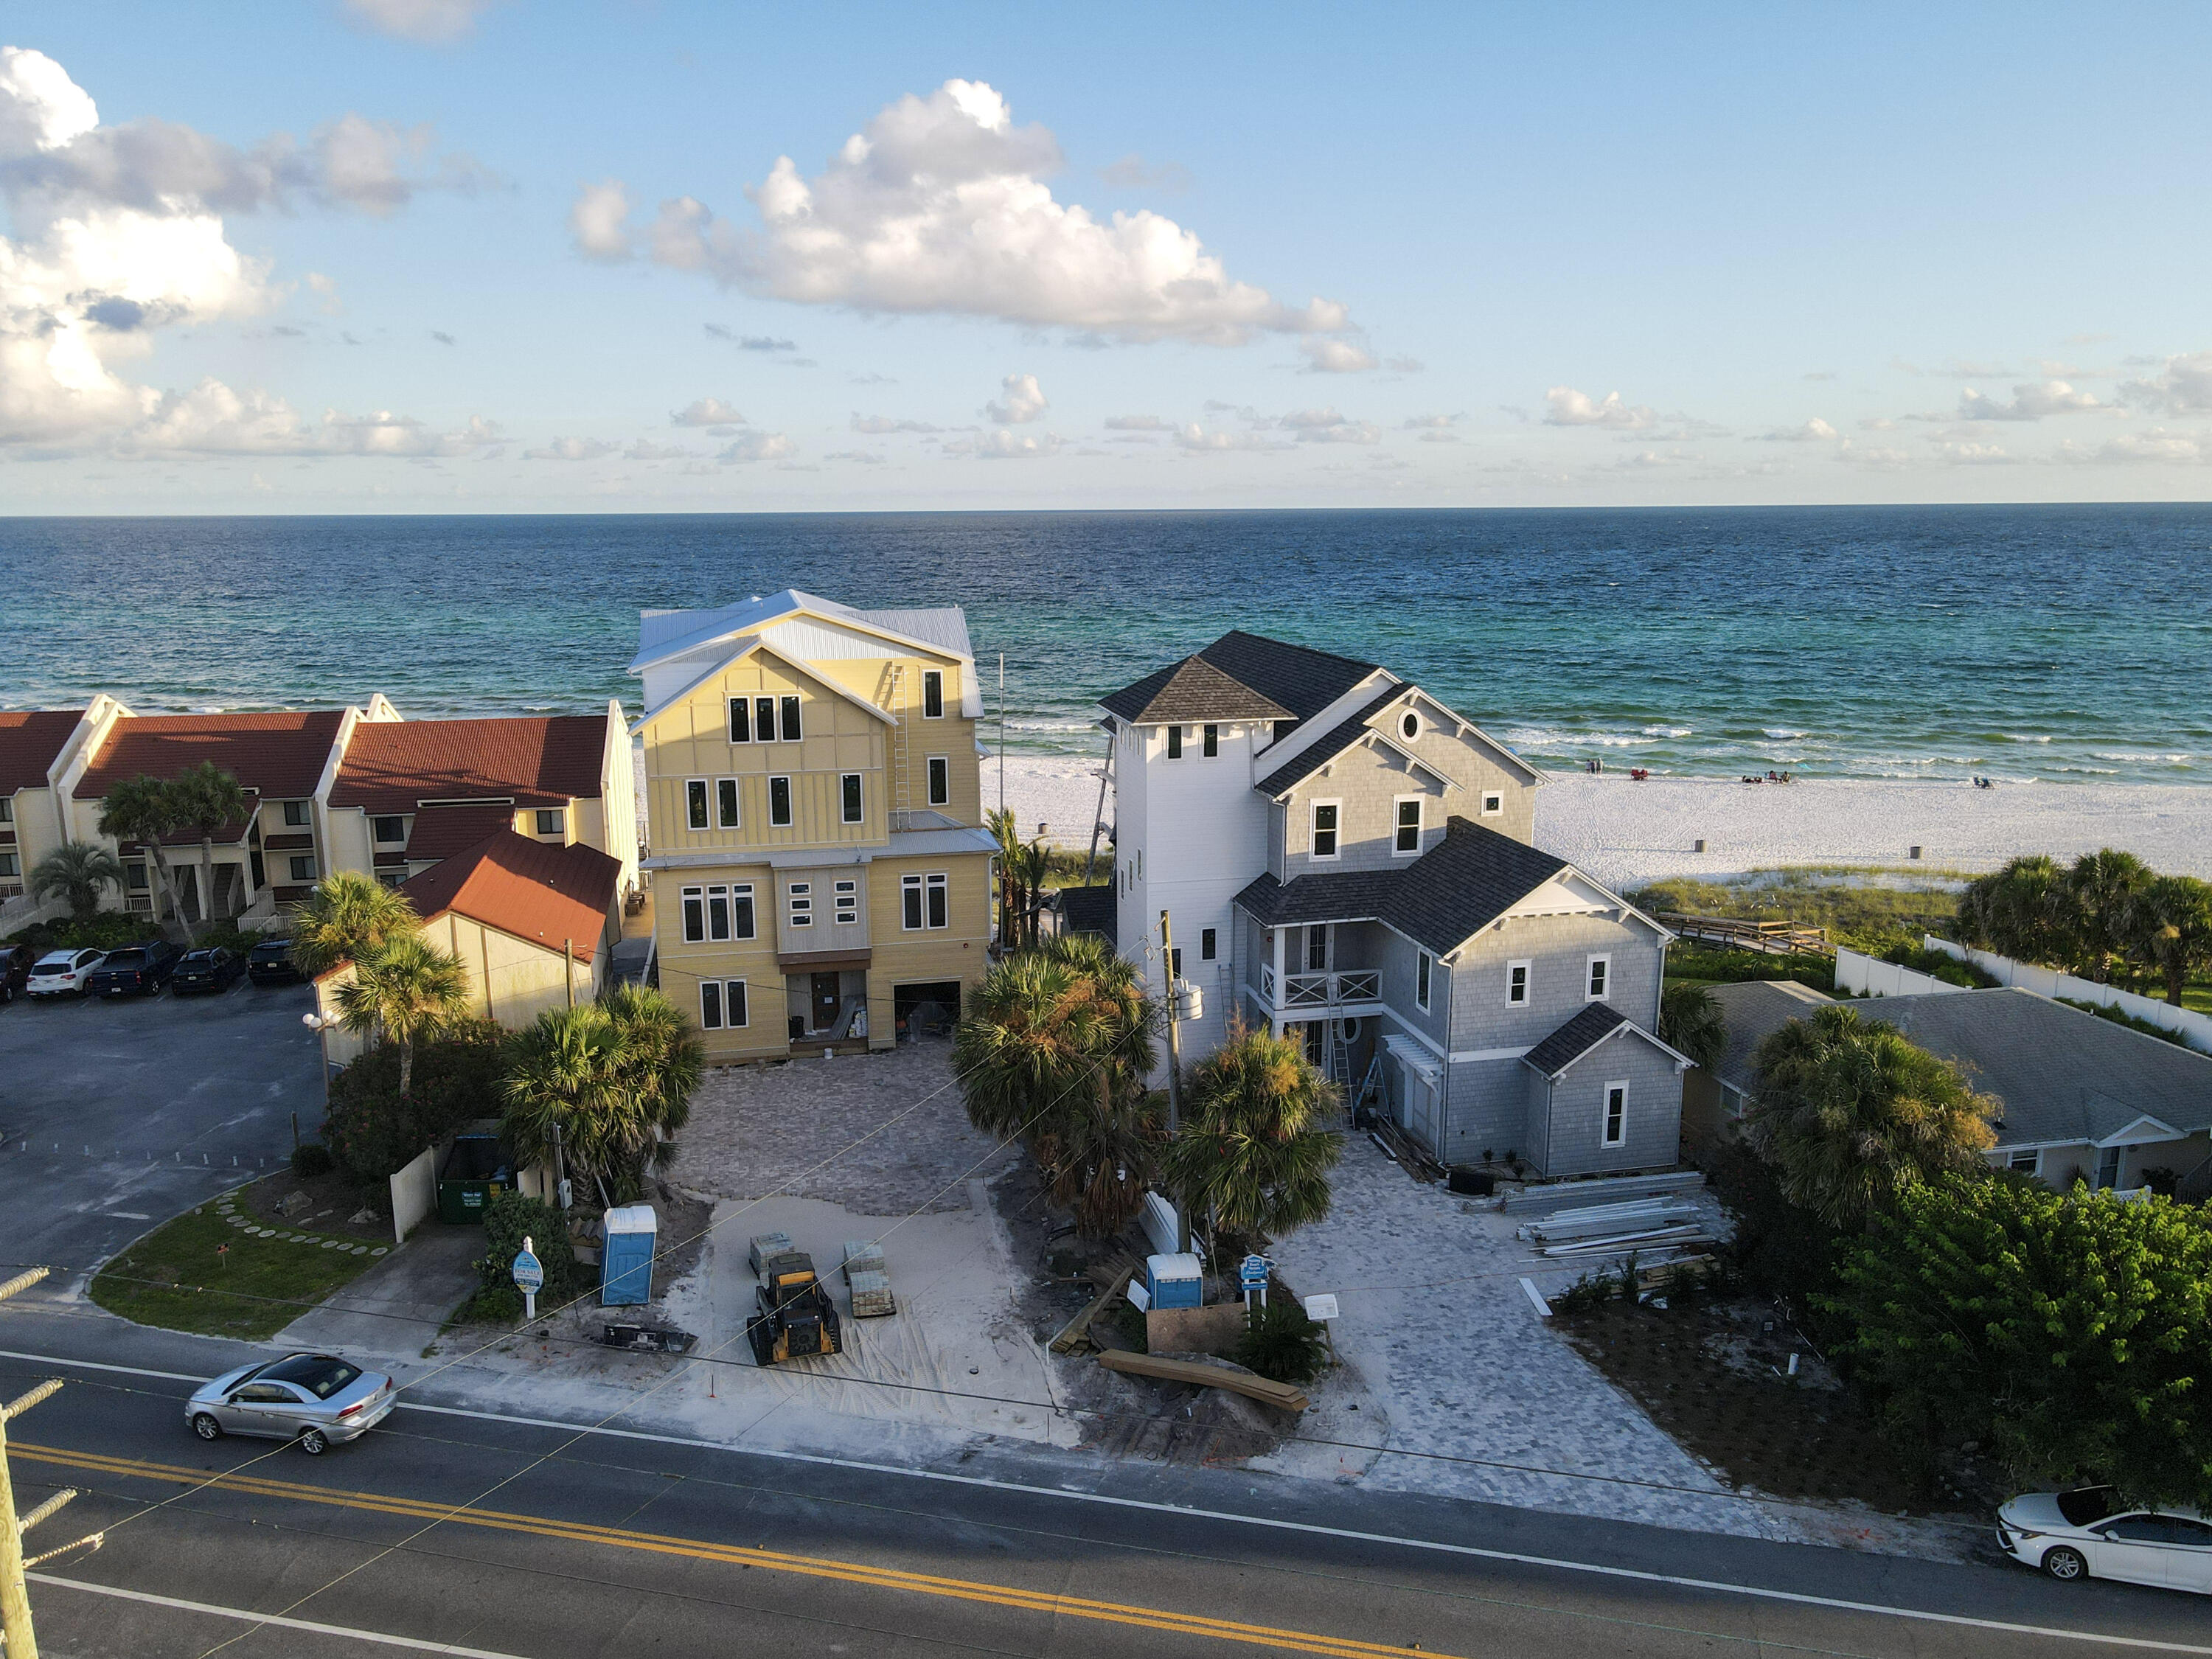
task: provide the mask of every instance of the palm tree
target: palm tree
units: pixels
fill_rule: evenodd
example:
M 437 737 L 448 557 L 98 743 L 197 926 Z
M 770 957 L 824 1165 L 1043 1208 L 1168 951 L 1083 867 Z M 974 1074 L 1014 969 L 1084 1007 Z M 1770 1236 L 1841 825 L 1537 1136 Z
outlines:
M 467 970 L 459 957 L 436 947 L 416 933 L 400 934 L 353 961 L 353 976 L 337 988 L 336 1000 L 341 1024 L 350 1032 L 397 1043 L 400 1059 L 399 1095 L 404 1102 L 410 1093 L 415 1042 L 432 1036 L 467 1012 L 471 992 Z
M 1026 1143 L 1054 1200 L 1072 1206 L 1085 1235 L 1110 1237 L 1136 1212 L 1153 1166 L 1160 1131 L 1159 1105 L 1145 1090 L 1159 1012 L 1134 969 L 1094 935 L 1062 936 L 1004 959 L 987 974 L 955 1036 L 954 1060 L 972 1123 L 1000 1139 Z
M 704 1073 L 704 1044 L 683 1015 L 658 992 L 643 987 L 623 987 L 596 1003 L 547 1012 L 516 1037 L 502 1088 L 503 1133 L 520 1159 L 532 1161 L 548 1154 L 556 1131 L 567 1165 L 581 1176 L 602 1182 L 617 1203 L 637 1198 L 647 1164 L 664 1164 L 675 1155 L 673 1135 L 688 1119 L 689 1098 Z
M 2028 962 L 2071 968 L 2081 956 L 2081 926 L 2080 900 L 2066 873 L 2047 855 L 2016 856 L 2000 870 L 1971 882 L 1961 897 L 1957 921 L 1963 941 Z
M 1162 1153 L 1162 1176 L 1188 1211 L 1210 1212 L 1216 1225 L 1245 1232 L 1277 1232 L 1322 1220 L 1331 1206 L 1328 1171 L 1342 1156 L 1342 1135 L 1320 1127 L 1321 1119 L 1340 1108 L 1339 1091 L 1308 1061 L 1298 1042 L 1238 1024 L 1231 1025 L 1224 1044 L 1192 1069 L 1182 1123 Z
M 2114 961 L 2123 955 L 2128 940 L 2130 915 L 2152 878 L 2151 870 L 2132 854 L 2106 848 L 2077 859 L 2067 882 L 2078 903 L 2082 927 L 2082 965 L 2099 983 L 2108 981 Z
M 1854 1007 L 1839 1004 L 1820 1008 L 1810 1018 L 1790 1022 L 1765 1038 L 1758 1048 L 1759 1091 L 1742 1117 L 1745 1138 L 1754 1152 L 1776 1168 L 1785 1196 L 1838 1229 L 1864 1226 L 1875 1213 L 1892 1208 L 1904 1190 L 1950 1175 L 1968 1175 L 1986 1169 L 1981 1155 L 1996 1139 L 1990 1123 L 2000 1103 L 1972 1091 L 1955 1067 L 1911 1043 L 1893 1025 L 1863 1019 Z
M 1681 982 L 1667 988 L 1662 994 L 1658 1036 L 1700 1067 L 1710 1071 L 1719 1060 L 1726 1042 L 1726 1023 L 1719 1001 L 1707 987 L 1693 982 Z
M 414 932 L 421 925 L 407 897 L 369 876 L 353 872 L 338 872 L 325 878 L 290 913 L 293 963 L 311 979 L 341 963 L 367 957 L 388 942 Z
M 2187 876 L 2160 876 L 2154 878 L 2136 897 L 2129 914 L 2130 955 L 2163 975 L 2166 1001 L 2179 1007 L 2189 975 L 2212 966 L 2212 884 Z
M 197 833 L 200 847 L 201 887 L 204 918 L 215 919 L 213 837 L 217 830 L 246 821 L 255 809 L 254 799 L 247 794 L 234 775 L 221 770 L 211 760 L 186 770 L 166 785 L 179 827 Z
M 1008 860 L 1015 925 L 1015 945 L 1033 948 L 1039 942 L 1041 917 L 1046 882 L 1050 872 L 1050 852 L 1042 837 L 1018 847 Z
M 73 921 L 82 925 L 96 915 L 102 890 L 110 886 L 120 888 L 125 878 L 123 866 L 109 850 L 95 843 L 69 841 L 43 856 L 30 872 L 30 890 L 37 899 L 59 898 L 68 902 Z
M 147 848 L 154 868 L 157 890 L 157 905 L 165 904 L 174 910 L 191 945 L 197 945 L 198 933 L 176 900 L 174 882 L 162 843 L 163 838 L 181 827 L 176 815 L 174 799 L 167 783 L 143 774 L 112 786 L 102 800 L 98 832 L 118 843 L 139 842 Z

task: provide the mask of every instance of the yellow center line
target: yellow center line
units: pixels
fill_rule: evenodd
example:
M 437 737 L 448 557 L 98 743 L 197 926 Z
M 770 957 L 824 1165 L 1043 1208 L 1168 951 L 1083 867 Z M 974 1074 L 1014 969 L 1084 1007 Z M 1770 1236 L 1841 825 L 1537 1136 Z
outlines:
M 15 1457 L 112 1475 L 218 1487 L 251 1496 L 291 1500 L 732 1565 L 904 1592 L 1346 1659 L 1402 1659 L 1407 1648 L 1188 1613 L 863 1564 L 510 1512 L 289 1482 L 247 1474 L 210 1474 L 204 1470 L 16 1442 L 8 1449 Z

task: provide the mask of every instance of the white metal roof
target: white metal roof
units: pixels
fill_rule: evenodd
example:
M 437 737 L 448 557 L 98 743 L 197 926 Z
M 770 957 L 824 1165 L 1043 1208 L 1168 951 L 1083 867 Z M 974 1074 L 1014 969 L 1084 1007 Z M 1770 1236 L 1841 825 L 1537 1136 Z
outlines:
M 963 611 L 957 607 L 865 611 L 794 588 L 716 609 L 641 611 L 638 653 L 629 667 L 631 673 L 641 672 L 647 666 L 742 634 L 756 632 L 779 618 L 803 611 L 973 661 L 973 654 Z

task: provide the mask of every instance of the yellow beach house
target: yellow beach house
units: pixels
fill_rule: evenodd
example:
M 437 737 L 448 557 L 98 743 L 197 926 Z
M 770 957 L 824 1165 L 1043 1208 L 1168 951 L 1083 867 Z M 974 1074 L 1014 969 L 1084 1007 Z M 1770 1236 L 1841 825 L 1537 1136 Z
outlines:
M 641 866 L 653 890 L 659 984 L 696 1018 L 716 1063 L 890 1047 L 912 1027 L 951 1019 L 987 965 L 995 841 L 983 827 L 975 724 L 983 711 L 964 615 L 958 608 L 864 611 L 791 589 L 718 610 L 644 611 L 633 673 L 641 678 L 648 848 Z

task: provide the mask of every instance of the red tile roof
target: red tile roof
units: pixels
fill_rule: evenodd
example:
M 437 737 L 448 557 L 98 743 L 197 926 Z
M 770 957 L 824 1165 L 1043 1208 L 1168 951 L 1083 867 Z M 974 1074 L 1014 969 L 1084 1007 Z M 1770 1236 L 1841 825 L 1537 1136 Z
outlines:
M 420 800 L 511 796 L 518 807 L 551 806 L 598 796 L 609 726 L 605 714 L 361 723 L 356 726 L 332 793 L 331 804 L 385 813 L 414 811 Z
M 0 711 L 0 794 L 12 794 L 20 789 L 46 787 L 48 770 L 82 717 L 82 710 Z
M 117 721 L 75 793 L 79 799 L 100 799 L 114 784 L 144 774 L 161 780 L 174 777 L 204 761 L 211 761 L 266 800 L 311 798 L 319 782 L 343 717 L 342 710 L 318 710 L 130 717 Z
M 473 848 L 497 831 L 513 829 L 514 808 L 501 805 L 441 807 L 421 811 L 415 815 L 404 856 L 410 860 L 442 859 Z
M 533 841 L 503 829 L 406 882 L 400 890 L 425 921 L 449 911 L 522 939 L 557 949 L 564 939 L 571 940 L 575 961 L 588 963 L 595 957 L 613 904 L 622 867 L 618 860 L 582 844 L 561 846 Z

